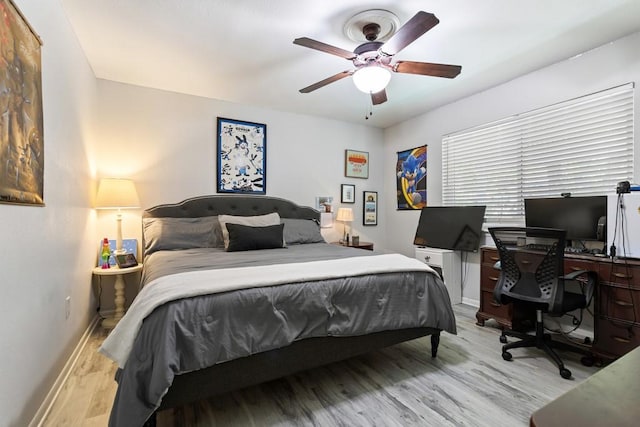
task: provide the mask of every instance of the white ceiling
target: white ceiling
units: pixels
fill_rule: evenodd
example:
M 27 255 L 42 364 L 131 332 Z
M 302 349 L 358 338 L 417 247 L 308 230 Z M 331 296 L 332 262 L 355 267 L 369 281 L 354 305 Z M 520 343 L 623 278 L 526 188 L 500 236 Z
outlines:
M 97 78 L 291 112 L 322 116 L 384 128 L 523 74 L 586 51 L 623 36 L 640 30 L 640 0 L 405 0 L 399 1 L 349 0 L 61 0 L 82 47 Z M 394 59 L 462 65 L 462 73 L 454 80 L 406 74 L 394 74 L 387 90 L 388 102 L 374 107 L 372 118 L 365 120 L 369 105 L 369 96 L 358 91 L 348 77 L 308 94 L 298 93 L 299 89 L 342 71 L 354 69 L 351 62 L 339 57 L 292 44 L 293 39 L 304 36 L 351 51 L 359 44 L 344 36 L 343 26 L 350 17 L 366 9 L 385 9 L 397 14 L 401 25 L 420 10 L 436 14 L 440 23 L 397 55 Z

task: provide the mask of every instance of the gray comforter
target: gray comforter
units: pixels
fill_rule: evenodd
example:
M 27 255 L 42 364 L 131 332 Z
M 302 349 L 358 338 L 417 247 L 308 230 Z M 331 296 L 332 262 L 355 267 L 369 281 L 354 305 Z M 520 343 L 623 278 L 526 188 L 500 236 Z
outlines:
M 313 337 L 362 335 L 379 331 L 418 327 L 436 328 L 456 334 L 455 320 L 445 286 L 436 275 L 425 272 L 409 271 L 252 288 L 176 300 L 158 307 L 144 320 L 124 369 L 119 369 L 116 376 L 119 385 L 109 421 L 109 426 L 141 426 L 157 408 L 176 375 L 208 367 L 215 364 L 286 346 L 297 340 Z M 320 243 L 294 246 L 281 249 L 228 253 L 218 249 L 197 249 L 156 252 L 145 259 L 143 284 L 148 284 L 165 275 L 202 269 L 238 267 L 332 259 L 374 254 L 370 252 Z

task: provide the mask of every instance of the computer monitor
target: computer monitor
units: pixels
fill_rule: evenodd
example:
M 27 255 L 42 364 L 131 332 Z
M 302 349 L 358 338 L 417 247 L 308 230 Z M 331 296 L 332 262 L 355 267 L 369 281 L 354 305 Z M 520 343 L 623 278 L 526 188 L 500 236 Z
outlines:
M 445 249 L 467 251 L 478 251 L 482 234 L 482 226 L 486 206 L 452 206 L 450 207 L 426 207 L 422 209 L 419 220 L 414 240 L 414 245 Z
M 558 228 L 567 230 L 566 240 L 595 241 L 599 240 L 604 241 L 604 233 L 598 233 L 598 224 L 601 218 L 606 218 L 607 212 L 607 196 L 588 196 L 586 197 L 540 198 L 525 199 L 525 221 L 527 227 Z

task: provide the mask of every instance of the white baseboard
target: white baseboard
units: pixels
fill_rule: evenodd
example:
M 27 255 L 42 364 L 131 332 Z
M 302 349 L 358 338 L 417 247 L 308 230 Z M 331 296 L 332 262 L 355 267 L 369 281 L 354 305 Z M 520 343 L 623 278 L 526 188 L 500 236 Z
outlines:
M 31 421 L 28 427 L 41 427 L 43 423 L 50 411 L 60 392 L 71 372 L 76 364 L 81 353 L 94 330 L 99 323 L 100 318 L 96 315 L 92 320 L 83 334 L 67 362 Z
M 467 297 L 463 297 L 462 299 L 462 303 L 473 307 L 479 308 L 480 306 L 479 300 L 471 299 Z

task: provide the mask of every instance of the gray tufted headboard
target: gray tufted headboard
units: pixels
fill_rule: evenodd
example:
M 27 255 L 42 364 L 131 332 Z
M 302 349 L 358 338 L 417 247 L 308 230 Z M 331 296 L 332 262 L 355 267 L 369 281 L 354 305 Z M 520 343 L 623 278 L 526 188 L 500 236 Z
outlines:
M 168 217 L 187 218 L 213 216 L 222 214 L 244 216 L 261 215 L 276 212 L 284 218 L 313 219 L 319 221 L 320 217 L 320 212 L 310 207 L 300 206 L 293 202 L 285 199 L 275 197 L 254 195 L 209 195 L 187 199 L 179 203 L 159 205 L 145 210 L 142 217 L 147 218 Z

